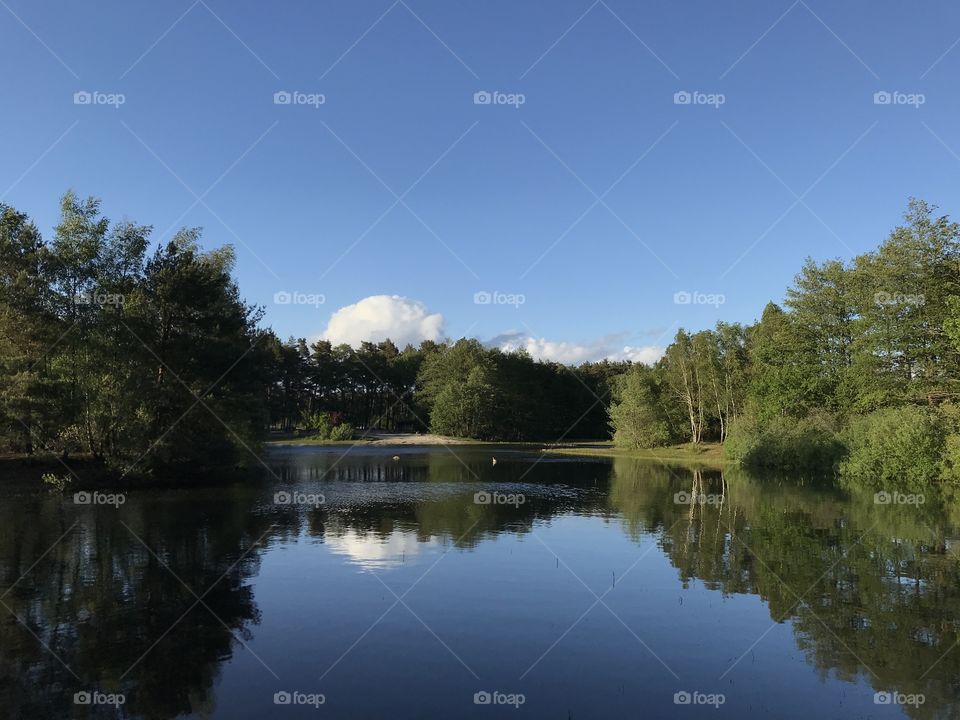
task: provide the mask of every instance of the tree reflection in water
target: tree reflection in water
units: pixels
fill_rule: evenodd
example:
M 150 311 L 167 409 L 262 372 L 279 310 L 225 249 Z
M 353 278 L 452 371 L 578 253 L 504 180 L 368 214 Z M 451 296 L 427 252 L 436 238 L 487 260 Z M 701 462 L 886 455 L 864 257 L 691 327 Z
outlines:
M 526 535 L 539 524 L 565 514 L 589 515 L 617 522 L 633 540 L 653 535 L 685 586 L 696 580 L 721 593 L 757 595 L 766 602 L 772 622 L 790 621 L 805 657 L 820 673 L 847 680 L 863 677 L 877 690 L 924 694 L 926 704 L 903 709 L 916 718 L 960 717 L 960 652 L 950 652 L 959 639 L 960 572 L 950 511 L 935 502 L 910 507 L 874 504 L 872 493 L 848 495 L 824 483 L 755 478 L 740 472 L 670 468 L 654 463 L 621 459 L 606 463 L 504 461 L 493 468 L 485 455 L 462 462 L 446 453 L 434 451 L 396 465 L 386 456 L 360 456 L 334 464 L 332 455 L 304 466 L 288 458 L 277 465 L 283 483 L 324 489 L 328 503 L 312 510 L 273 506 L 273 485 L 131 493 L 122 509 L 75 507 L 66 497 L 19 496 L 0 503 L 0 640 L 0 716 L 12 718 L 79 717 L 72 693 L 92 689 L 126 694 L 126 716 L 163 719 L 183 714 L 210 715 L 215 708 L 214 686 L 222 663 L 244 648 L 260 619 L 251 583 L 259 571 L 263 548 L 305 536 L 321 540 L 347 561 L 377 570 L 393 565 L 430 543 L 469 549 L 499 534 Z M 529 495 L 520 507 L 474 504 L 472 493 L 495 482 Z M 115 717 L 112 707 L 85 707 L 83 717 Z

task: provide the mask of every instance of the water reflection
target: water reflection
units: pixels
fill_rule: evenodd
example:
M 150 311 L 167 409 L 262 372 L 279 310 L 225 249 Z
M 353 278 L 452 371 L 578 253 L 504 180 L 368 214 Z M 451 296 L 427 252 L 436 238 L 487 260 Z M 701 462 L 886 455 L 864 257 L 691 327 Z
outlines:
M 260 549 L 254 544 L 270 527 L 264 518 L 249 513 L 251 494 L 239 488 L 228 494 L 168 493 L 147 502 L 132 502 L 121 510 L 87 507 L 79 510 L 56 497 L 23 497 L 0 502 L 0 572 L 5 616 L 0 624 L 0 708 L 10 718 L 116 717 L 112 706 L 85 707 L 74 704 L 74 692 L 95 691 L 127 694 L 127 710 L 136 717 L 166 718 L 214 707 L 211 692 L 220 666 L 260 619 L 247 580 L 257 572 Z
M 438 540 L 431 538 L 425 540 L 412 531 L 396 529 L 388 533 L 362 533 L 352 528 L 332 527 L 328 524 L 325 529 L 324 537 L 327 545 L 333 552 L 346 556 L 350 562 L 362 568 L 379 570 L 388 569 L 405 563 L 408 558 L 413 558 L 429 547 L 439 545 Z
M 0 718 L 117 717 L 113 707 L 77 707 L 72 694 L 91 689 L 126 694 L 125 716 L 140 718 L 217 715 L 221 667 L 257 639 L 261 615 L 256 598 L 271 589 L 255 587 L 265 552 L 310 541 L 313 555 L 328 553 L 340 563 L 388 577 L 419 557 L 455 548 L 464 554 L 495 538 L 521 540 L 566 518 L 600 518 L 620 537 L 639 542 L 653 537 L 674 570 L 678 589 L 697 584 L 728 596 L 760 597 L 772 624 L 789 622 L 806 662 L 827 678 L 867 681 L 875 690 L 925 695 L 926 703 L 901 710 L 914 718 L 960 717 L 960 575 L 954 526 L 948 510 L 933 503 L 909 507 L 875 505 L 872 494 L 849 495 L 823 484 L 758 479 L 739 472 L 694 471 L 620 459 L 611 462 L 537 461 L 538 456 L 498 449 L 495 467 L 486 451 L 440 451 L 425 452 L 350 454 L 311 450 L 279 453 L 275 468 L 283 484 L 131 493 L 122 509 L 75 507 L 65 497 L 19 496 L 0 503 Z M 278 487 L 323 492 L 327 502 L 316 509 L 274 505 Z M 354 586 L 321 567 L 316 576 L 336 602 L 349 608 Z M 494 488 L 524 496 L 520 505 L 477 504 L 473 495 Z M 510 551 L 517 572 L 536 572 L 542 559 Z M 742 647 L 732 648 L 731 678 L 738 672 L 738 658 L 755 638 L 744 638 Z M 602 559 L 607 547 L 592 534 L 589 552 Z M 658 616 L 654 621 L 682 635 L 674 617 Z M 511 599 L 533 608 L 544 599 L 531 595 Z M 484 650 L 482 633 L 465 652 Z M 510 606 L 495 608 L 509 622 Z
M 960 564 L 955 552 L 956 533 L 946 521 L 944 509 L 935 505 L 900 507 L 875 504 L 872 492 L 848 497 L 828 488 L 757 480 L 738 472 L 665 472 L 646 463 L 617 460 L 613 466 L 610 497 L 631 534 L 661 528 L 663 547 L 684 584 L 696 579 L 725 593 L 747 593 L 760 596 L 767 603 L 773 622 L 792 620 L 797 642 L 810 662 L 823 673 L 847 680 L 864 677 L 878 690 L 925 695 L 925 704 L 904 709 L 913 717 L 960 717 L 960 652 L 956 651 L 960 618 Z M 706 502 L 691 505 L 686 514 L 678 512 L 675 493 L 706 496 Z

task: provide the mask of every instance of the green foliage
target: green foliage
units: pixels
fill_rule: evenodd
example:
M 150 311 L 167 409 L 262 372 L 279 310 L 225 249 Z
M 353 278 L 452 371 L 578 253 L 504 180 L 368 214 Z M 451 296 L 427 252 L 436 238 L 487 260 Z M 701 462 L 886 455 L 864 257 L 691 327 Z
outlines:
M 440 434 L 462 437 L 484 439 L 493 439 L 497 437 L 497 398 L 495 390 L 489 379 L 489 371 L 480 364 L 469 371 L 466 382 L 458 382 L 445 385 L 436 397 L 431 414 L 431 429 Z
M 313 433 L 315 439 L 340 441 L 352 439 L 354 432 L 354 428 L 350 423 L 342 421 L 332 413 L 322 411 L 309 414 L 305 419 L 305 427 Z
M 172 465 L 233 465 L 251 457 L 249 448 L 257 442 L 265 426 L 264 399 L 267 384 L 257 324 L 261 313 L 243 303 L 231 275 L 232 249 L 204 252 L 198 246 L 198 230 L 182 230 L 147 259 L 150 227 L 126 222 L 112 224 L 101 214 L 99 201 L 69 192 L 61 200 L 61 216 L 51 242 L 45 242 L 26 216 L 0 204 L 0 395 L 0 447 L 19 452 L 86 453 L 133 471 Z
M 904 220 L 876 250 L 846 261 L 806 262 L 780 306 L 770 302 L 754 326 L 720 323 L 712 330 L 679 331 L 653 368 L 606 361 L 573 367 L 534 360 L 524 351 L 507 352 L 472 340 L 399 348 L 389 340 L 352 347 L 292 338 L 285 342 L 259 327 L 262 312 L 243 303 L 232 275 L 233 249 L 201 250 L 198 229 L 182 229 L 148 255 L 151 227 L 105 219 L 98 200 L 66 193 L 52 239 L 46 242 L 26 215 L 0 203 L 0 450 L 19 452 L 86 453 L 121 466 L 159 467 L 237 463 L 246 459 L 267 428 L 289 430 L 306 425 L 320 438 L 347 438 L 360 429 L 423 430 L 478 439 L 517 441 L 613 437 L 618 446 L 644 449 L 677 441 L 726 440 L 728 456 L 743 464 L 789 468 L 833 467 L 844 453 L 836 431 L 855 417 L 843 440 L 850 446 L 844 476 L 913 485 L 941 477 L 960 483 L 960 424 L 949 404 L 960 391 L 960 226 L 921 201 L 910 200 Z M 924 434 L 909 420 L 941 418 L 943 426 Z
M 431 431 L 442 434 L 490 440 L 556 440 L 560 438 L 597 438 L 608 434 L 605 401 L 609 396 L 613 378 L 625 369 L 626 365 L 607 362 L 588 364 L 573 368 L 557 363 L 536 362 L 524 351 L 507 352 L 484 347 L 478 341 L 462 339 L 451 345 L 441 346 L 425 360 L 417 379 L 417 403 L 429 413 Z
M 333 441 L 346 441 L 352 439 L 355 431 L 352 425 L 346 422 L 343 422 L 332 427 L 329 432 L 329 439 Z
M 844 454 L 843 446 L 837 434 L 836 422 L 831 415 L 823 411 L 814 411 L 804 417 L 779 416 L 765 420 L 756 412 L 749 412 L 739 418 L 732 424 L 724 450 L 727 457 L 744 467 L 757 468 L 775 468 L 787 470 L 831 470 Z
M 853 419 L 843 436 L 849 453 L 840 466 L 841 478 L 850 485 L 885 490 L 920 490 L 939 479 L 946 446 L 946 424 L 942 414 L 928 407 L 905 406 L 897 408 L 886 408 Z
M 634 449 L 644 449 L 666 445 L 672 441 L 670 426 L 663 409 L 660 389 L 650 368 L 638 365 L 618 378 L 614 402 L 610 409 L 611 426 L 614 431 L 614 444 L 619 447 Z
M 68 475 L 58 476 L 53 473 L 46 473 L 41 476 L 41 481 L 46 489 L 52 493 L 60 493 L 64 492 L 71 479 Z
M 308 416 L 305 421 L 306 428 L 311 431 L 318 439 L 329 439 L 333 424 L 330 413 L 324 412 L 316 412 Z

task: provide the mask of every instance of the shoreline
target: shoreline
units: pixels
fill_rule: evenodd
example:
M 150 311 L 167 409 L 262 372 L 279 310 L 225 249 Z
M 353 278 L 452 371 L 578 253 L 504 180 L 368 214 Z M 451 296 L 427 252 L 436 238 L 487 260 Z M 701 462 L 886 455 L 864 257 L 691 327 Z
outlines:
M 731 461 L 723 456 L 721 443 L 704 443 L 698 446 L 692 446 L 688 444 L 645 449 L 627 449 L 614 447 L 610 441 L 599 447 L 597 443 L 585 444 L 573 443 L 544 450 L 545 454 L 567 456 L 621 458 L 660 462 L 666 464 L 686 464 L 707 467 L 721 468 L 730 465 Z
M 685 444 L 648 449 L 627 449 L 614 447 L 612 441 L 602 440 L 572 441 L 554 444 L 526 441 L 487 441 L 430 434 L 379 433 L 350 440 L 338 441 L 314 439 L 309 437 L 277 439 L 265 442 L 266 447 L 327 447 L 358 445 L 364 447 L 420 447 L 427 448 L 447 446 L 513 446 L 558 456 L 624 458 L 715 467 L 722 467 L 731 463 L 723 456 L 721 443 L 704 443 L 698 446 Z
M 729 465 L 730 461 L 723 457 L 721 444 L 706 443 L 699 446 L 681 445 L 643 450 L 615 448 L 610 441 L 573 441 L 551 445 L 526 441 L 486 441 L 429 434 L 382 433 L 350 440 L 337 441 L 290 437 L 266 441 L 262 446 L 265 451 L 273 447 L 343 447 L 396 448 L 483 447 L 515 448 L 557 457 L 622 458 L 664 463 L 719 468 Z M 74 475 L 70 487 L 74 489 L 130 488 L 141 487 L 190 487 L 198 485 L 228 484 L 258 474 L 258 467 L 214 468 L 172 470 L 169 477 L 161 479 L 137 472 L 126 473 L 103 462 L 82 456 L 71 457 L 66 461 L 69 471 L 56 457 L 47 455 L 30 458 L 8 454 L 0 456 L 0 474 L 4 486 L 12 488 L 39 488 L 42 474 L 51 473 L 59 477 Z

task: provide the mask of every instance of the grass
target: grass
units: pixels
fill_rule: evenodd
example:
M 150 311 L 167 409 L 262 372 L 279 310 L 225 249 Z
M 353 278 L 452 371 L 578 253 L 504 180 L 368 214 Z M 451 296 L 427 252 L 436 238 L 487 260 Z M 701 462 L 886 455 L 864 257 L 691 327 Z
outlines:
M 725 466 L 729 461 L 723 456 L 722 445 L 718 443 L 684 444 L 648 449 L 632 449 L 616 448 L 610 443 L 587 443 L 580 445 L 573 443 L 561 447 L 551 448 L 544 451 L 548 454 L 597 457 L 617 457 L 706 466 Z

